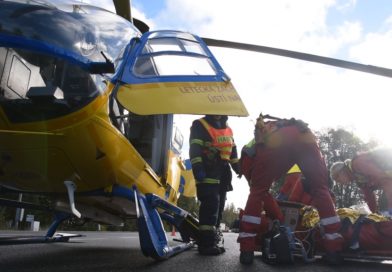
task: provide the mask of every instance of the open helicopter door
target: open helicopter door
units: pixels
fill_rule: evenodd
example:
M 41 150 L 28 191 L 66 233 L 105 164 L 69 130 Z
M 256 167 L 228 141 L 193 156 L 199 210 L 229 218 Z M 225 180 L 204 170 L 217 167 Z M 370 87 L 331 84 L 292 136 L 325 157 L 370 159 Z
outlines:
M 202 40 L 198 37 L 191 34 L 175 31 L 146 32 L 141 38 L 135 38 L 131 40 L 124 54 L 118 62 L 117 71 L 111 81 L 115 86 L 113 94 L 119 104 L 131 113 L 130 117 L 158 119 L 164 117 L 166 128 L 162 130 L 160 145 L 151 150 L 159 153 L 162 160 L 162 152 L 172 152 L 173 150 L 163 150 L 171 145 L 165 145 L 171 138 L 173 132 L 172 119 L 172 114 L 209 114 L 243 116 L 247 117 L 248 113 L 238 94 L 227 76 Z M 138 218 L 139 229 L 144 229 L 139 238 L 144 255 L 156 258 L 165 258 L 176 253 L 177 249 L 169 249 L 162 225 L 161 218 L 177 227 L 181 234 L 183 232 L 197 240 L 198 234 L 198 221 L 182 210 L 166 201 L 173 195 L 170 185 L 178 188 L 169 182 L 178 178 L 168 176 L 166 195 L 164 199 L 151 194 L 142 195 L 137 192 L 135 199 L 140 210 Z M 176 162 L 173 155 L 163 164 L 174 166 Z M 158 214 L 157 207 L 166 211 Z M 152 134 L 158 137 L 159 131 L 155 130 Z M 190 244 L 185 244 L 180 250 L 187 248 Z M 128 137 L 132 143 L 132 137 Z
M 141 38 L 135 38 L 131 41 L 123 61 L 112 81 L 118 83 L 117 98 L 120 104 L 128 110 L 139 115 L 168 114 L 209 114 L 243 116 L 247 116 L 248 112 L 227 75 L 224 72 L 204 42 L 197 36 L 187 33 L 175 31 L 146 32 Z

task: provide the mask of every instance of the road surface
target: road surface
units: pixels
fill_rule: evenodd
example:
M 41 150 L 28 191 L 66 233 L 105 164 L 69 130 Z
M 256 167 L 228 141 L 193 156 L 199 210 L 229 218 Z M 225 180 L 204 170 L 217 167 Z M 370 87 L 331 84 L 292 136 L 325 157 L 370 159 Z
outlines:
M 0 272 L 6 272 L 43 271 L 47 272 L 78 271 L 88 272 L 115 271 L 179 271 L 183 272 L 190 271 L 209 271 L 213 272 L 240 271 L 299 271 L 303 272 L 326 271 L 358 272 L 365 271 L 391 271 L 392 264 L 383 264 L 347 262 L 340 266 L 331 267 L 319 261 L 311 264 L 306 264 L 298 259 L 294 265 L 274 266 L 264 264 L 261 259 L 261 254 L 256 254 L 254 264 L 250 266 L 244 266 L 239 263 L 239 245 L 235 242 L 238 234 L 232 233 L 225 233 L 225 241 L 226 253 L 219 256 L 199 256 L 196 247 L 164 261 L 158 261 L 144 257 L 140 250 L 138 234 L 133 232 L 80 232 L 85 237 L 74 238 L 70 242 L 62 243 L 11 245 L 0 245 Z M 0 232 L 0 237 L 6 237 L 12 235 L 25 235 L 34 233 L 18 232 Z M 172 241 L 174 237 L 167 233 L 168 239 Z

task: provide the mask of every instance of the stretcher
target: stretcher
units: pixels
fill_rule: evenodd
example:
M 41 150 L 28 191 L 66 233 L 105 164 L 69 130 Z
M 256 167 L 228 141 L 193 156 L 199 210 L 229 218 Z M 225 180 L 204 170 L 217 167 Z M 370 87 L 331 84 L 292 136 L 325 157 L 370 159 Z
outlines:
M 338 209 L 337 214 L 341 217 L 342 226 L 340 233 L 344 238 L 345 243 L 343 251 L 341 255 L 345 261 L 354 261 L 369 262 L 388 263 L 392 264 L 392 221 L 388 218 L 376 214 L 362 215 L 351 209 Z M 279 205 L 284 215 L 285 220 L 284 225 L 292 232 L 291 247 L 294 256 L 301 257 L 307 262 L 311 262 L 323 255 L 324 249 L 321 240 L 321 229 L 319 225 L 319 219 L 317 211 L 312 206 L 305 206 L 299 203 L 283 201 L 278 201 Z

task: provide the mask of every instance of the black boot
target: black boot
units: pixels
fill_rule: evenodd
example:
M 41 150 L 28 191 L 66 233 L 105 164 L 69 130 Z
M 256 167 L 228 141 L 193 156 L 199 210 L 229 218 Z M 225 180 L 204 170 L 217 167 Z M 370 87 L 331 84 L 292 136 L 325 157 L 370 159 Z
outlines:
M 245 265 L 249 265 L 253 263 L 254 256 L 254 252 L 252 251 L 241 251 L 240 256 L 240 263 Z
M 224 251 L 225 250 L 217 246 L 216 241 L 216 236 L 215 231 L 211 230 L 207 230 L 209 231 L 200 231 L 200 238 L 198 244 L 198 250 L 201 255 L 218 255 L 223 253 Z

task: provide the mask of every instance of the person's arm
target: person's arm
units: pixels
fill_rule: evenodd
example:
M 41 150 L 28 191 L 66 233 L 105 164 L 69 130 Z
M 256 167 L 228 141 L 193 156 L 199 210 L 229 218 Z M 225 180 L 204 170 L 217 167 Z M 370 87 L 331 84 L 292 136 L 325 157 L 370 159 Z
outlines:
M 364 199 L 368 205 L 370 210 L 374 213 L 376 213 L 378 209 L 377 204 L 376 198 L 374 192 L 369 188 L 365 186 L 364 185 L 361 189 L 364 195 Z
M 237 150 L 236 145 L 234 144 L 231 155 L 230 160 L 230 164 L 234 172 L 236 173 L 239 178 L 241 174 L 240 171 L 240 165 Z
M 379 167 L 369 155 L 365 154 L 360 155 L 352 161 L 352 168 L 354 172 L 363 176 L 367 179 L 366 184 L 361 188 L 364 194 L 365 199 L 369 207 L 372 212 L 376 212 L 378 207 L 375 195 L 372 188 L 380 188 L 384 190 L 390 192 L 386 194 L 388 203 L 388 208 L 390 205 L 392 209 L 392 189 L 388 186 L 392 186 L 391 182 L 391 178 L 386 174 L 384 170 Z
M 365 154 L 361 155 L 359 155 L 359 156 L 352 160 L 352 168 L 354 172 L 363 176 L 366 177 L 368 185 L 371 186 L 383 187 L 383 185 L 389 182 L 390 178 L 385 172 L 383 169 L 382 169 L 373 161 L 369 155 Z
M 190 134 L 190 145 L 189 156 L 191 161 L 192 167 L 192 171 L 194 176 L 197 181 L 202 181 L 206 176 L 206 174 L 203 163 L 203 156 L 202 158 L 204 142 L 202 130 L 203 132 L 203 128 L 201 123 L 197 120 L 195 120 L 192 124 Z
M 389 214 L 392 215 L 392 178 L 391 178 L 384 184 L 383 189 L 384 194 L 387 201 L 387 206 Z

